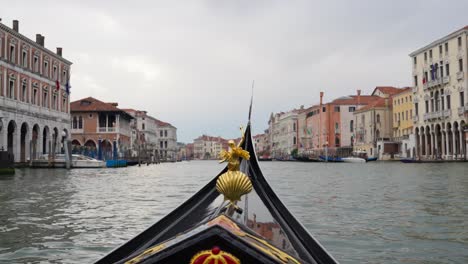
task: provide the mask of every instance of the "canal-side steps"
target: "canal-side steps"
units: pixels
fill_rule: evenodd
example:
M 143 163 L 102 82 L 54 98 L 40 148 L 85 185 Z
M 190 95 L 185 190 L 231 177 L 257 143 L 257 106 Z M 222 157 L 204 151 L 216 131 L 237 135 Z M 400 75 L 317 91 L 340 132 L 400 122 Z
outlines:
M 6 151 L 0 151 L 0 175 L 10 175 L 15 174 L 14 162 L 14 158 L 12 154 L 11 154 Z

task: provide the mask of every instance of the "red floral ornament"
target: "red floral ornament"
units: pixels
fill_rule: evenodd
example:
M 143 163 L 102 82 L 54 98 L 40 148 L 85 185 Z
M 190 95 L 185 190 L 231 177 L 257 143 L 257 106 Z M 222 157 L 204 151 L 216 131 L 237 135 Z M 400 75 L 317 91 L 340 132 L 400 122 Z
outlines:
M 240 260 L 235 257 L 231 254 L 223 251 L 221 251 L 219 247 L 215 246 L 210 250 L 205 250 L 198 253 L 192 257 L 190 264 L 241 264 Z

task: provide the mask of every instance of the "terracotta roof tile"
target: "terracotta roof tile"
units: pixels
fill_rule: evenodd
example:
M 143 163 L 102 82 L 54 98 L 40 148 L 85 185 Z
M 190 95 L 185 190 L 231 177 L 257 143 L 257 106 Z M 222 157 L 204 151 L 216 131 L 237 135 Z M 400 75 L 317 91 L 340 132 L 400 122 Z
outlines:
M 372 96 L 378 90 L 385 94 L 392 95 L 400 92 L 401 90 L 401 88 L 398 88 L 390 86 L 377 86 L 372 93 Z

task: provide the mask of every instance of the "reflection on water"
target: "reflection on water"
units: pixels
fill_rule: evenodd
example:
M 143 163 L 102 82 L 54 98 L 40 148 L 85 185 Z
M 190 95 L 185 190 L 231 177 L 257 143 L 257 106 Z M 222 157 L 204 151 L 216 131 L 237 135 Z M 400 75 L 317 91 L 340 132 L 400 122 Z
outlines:
M 261 166 L 265 175 L 280 198 L 305 227 L 342 263 L 468 263 L 468 202 L 468 164 L 411 164 L 389 163 L 343 164 L 264 162 Z M 217 174 L 223 166 L 214 162 L 188 162 L 116 169 L 89 170 L 18 170 L 15 176 L 0 176 L 0 263 L 90 263 L 137 234 L 165 215 L 192 195 Z M 281 247 L 288 247 L 287 241 L 275 222 L 269 220 L 263 214 L 249 211 L 247 225 Z M 255 203 L 254 198 L 249 199 L 249 205 Z

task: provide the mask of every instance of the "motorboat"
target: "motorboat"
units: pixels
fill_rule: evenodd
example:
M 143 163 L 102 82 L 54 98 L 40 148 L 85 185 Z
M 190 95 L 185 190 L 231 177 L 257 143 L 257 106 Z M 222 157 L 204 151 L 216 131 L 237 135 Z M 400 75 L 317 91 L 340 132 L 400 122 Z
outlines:
M 205 264 L 219 264 L 262 263 L 266 264 L 291 263 L 338 263 L 325 249 L 304 227 L 293 215 L 277 196 L 264 177 L 258 163 L 252 139 L 250 121 L 239 143 L 229 142 L 230 149 L 221 153 L 222 160 L 229 164 L 205 186 L 180 206 L 144 231 L 97 261 L 98 264 L 119 263 L 124 264 L 151 263 L 172 264 L 176 263 Z
M 357 157 L 350 156 L 352 157 L 348 157 L 342 158 L 340 159 L 344 162 L 351 163 L 366 163 L 366 159 Z
M 342 158 L 338 157 L 330 156 L 326 156 L 320 155 L 319 157 L 320 161 L 325 162 L 343 162 Z
M 65 154 L 55 154 L 55 156 L 47 154 L 41 154 L 38 159 L 35 159 L 31 161 L 32 167 L 39 168 L 66 168 Z M 71 167 L 74 168 L 102 168 L 106 167 L 106 162 L 92 158 L 91 157 L 79 154 L 72 154 Z

